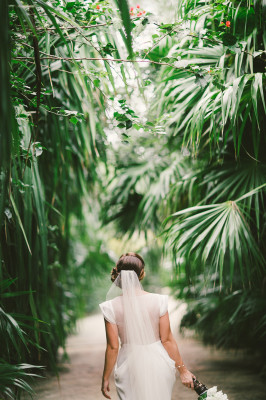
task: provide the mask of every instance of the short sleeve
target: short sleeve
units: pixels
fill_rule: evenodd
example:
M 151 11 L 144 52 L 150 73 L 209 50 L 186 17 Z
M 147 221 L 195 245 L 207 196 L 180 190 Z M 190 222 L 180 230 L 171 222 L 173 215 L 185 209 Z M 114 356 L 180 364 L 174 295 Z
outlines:
M 102 312 L 105 319 L 109 322 L 113 324 L 116 324 L 114 313 L 112 305 L 110 301 L 106 301 L 104 302 L 99 304 L 99 306 Z
M 168 310 L 168 295 L 160 295 L 160 317 L 166 314 Z

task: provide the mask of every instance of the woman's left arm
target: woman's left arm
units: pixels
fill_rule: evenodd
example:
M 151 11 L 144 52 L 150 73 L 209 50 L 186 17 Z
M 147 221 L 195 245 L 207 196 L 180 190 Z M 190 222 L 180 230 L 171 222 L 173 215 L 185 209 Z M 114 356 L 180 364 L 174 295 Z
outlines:
M 117 325 L 111 323 L 105 320 L 105 324 L 107 344 L 105 355 L 105 361 L 102 379 L 102 385 L 101 390 L 104 397 L 110 399 L 112 398 L 106 393 L 110 391 L 109 382 L 109 378 L 116 362 L 119 348 L 119 344 L 118 335 Z

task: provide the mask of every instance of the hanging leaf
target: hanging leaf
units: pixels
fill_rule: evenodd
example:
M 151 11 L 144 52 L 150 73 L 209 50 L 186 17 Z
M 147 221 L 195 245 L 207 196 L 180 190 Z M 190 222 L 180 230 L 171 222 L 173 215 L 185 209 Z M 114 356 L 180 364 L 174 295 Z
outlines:
M 132 121 L 131 120 L 127 120 L 126 123 L 126 129 L 130 129 L 132 126 Z
M 121 19 L 122 19 L 126 34 L 126 42 L 127 48 L 129 55 L 129 57 L 133 57 L 132 43 L 131 28 L 132 30 L 128 3 L 127 0 L 116 0 L 116 2 L 119 8 L 121 15 Z
M 106 55 L 111 55 L 112 57 L 112 53 L 116 51 L 115 47 L 110 43 L 107 43 L 107 45 L 103 46 L 102 49 L 105 55 L 108 54 Z
M 76 117 L 72 116 L 69 120 L 72 124 L 76 125 L 78 123 L 78 119 Z
M 233 35 L 229 33 L 228 34 L 227 32 L 222 35 L 222 41 L 225 46 L 232 46 L 236 44 L 237 40 L 237 38 Z

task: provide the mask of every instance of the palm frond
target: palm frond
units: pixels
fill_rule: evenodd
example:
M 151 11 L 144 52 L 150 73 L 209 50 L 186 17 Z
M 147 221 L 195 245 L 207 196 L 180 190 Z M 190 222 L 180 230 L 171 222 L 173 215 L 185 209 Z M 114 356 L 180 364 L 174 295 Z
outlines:
M 235 201 L 228 201 L 224 203 L 201 206 L 197 206 L 182 210 L 175 213 L 165 221 L 165 224 L 169 223 L 164 232 L 168 245 L 172 247 L 177 258 L 188 257 L 194 260 L 201 260 L 203 271 L 207 262 L 210 270 L 204 271 L 208 274 L 219 271 L 220 279 L 221 284 L 223 279 L 229 276 L 229 281 L 231 285 L 235 274 L 240 274 L 243 285 L 251 285 L 261 279 L 265 266 L 265 260 L 255 240 L 252 232 L 250 228 L 250 218 L 245 209 L 241 203 L 242 198 Z M 250 192 L 249 196 L 254 195 L 258 189 L 264 189 L 265 185 Z
M 4 360 L 0 359 L 0 393 L 8 398 L 12 400 L 18 400 L 17 394 L 18 390 L 26 392 L 32 396 L 34 392 L 28 381 L 33 378 L 40 377 L 42 376 L 32 371 L 44 368 L 40 366 L 37 367 L 33 365 L 27 364 L 20 364 L 14 365 L 6 363 Z
M 0 206 L 1 222 L 1 280 L 12 279 L 13 285 L 7 286 L 1 300 L 1 324 L 10 332 L 3 339 L 7 363 L 22 362 L 41 363 L 56 371 L 56 353 L 59 346 L 64 347 L 67 334 L 73 330 L 76 319 L 87 309 L 86 298 L 81 289 L 93 274 L 85 264 L 75 269 L 71 238 L 71 222 L 73 218 L 81 218 L 83 211 L 83 195 L 90 201 L 93 184 L 99 180 L 97 166 L 98 162 L 106 157 L 105 133 L 102 127 L 106 119 L 105 113 L 110 97 L 117 89 L 117 77 L 120 73 L 110 62 L 97 60 L 106 57 L 106 50 L 122 59 L 126 57 L 126 52 L 121 44 L 121 39 L 127 41 L 128 51 L 131 51 L 131 23 L 127 9 L 123 8 L 121 28 L 116 31 L 113 27 L 115 13 L 111 5 L 104 4 L 99 11 L 93 3 L 26 1 L 1 2 L 3 37 L 1 49 L 2 77 L 1 125 L 0 150 L 1 201 Z M 88 239 L 90 251 L 94 256 L 99 252 L 97 269 L 106 268 L 109 259 L 108 254 L 102 251 L 102 240 L 95 240 L 97 228 Z M 126 64 L 123 69 L 124 77 L 128 74 Z M 77 283 L 73 291 L 73 275 Z M 20 301 L 16 301 L 16 294 L 21 294 Z M 126 39 L 123 28 L 123 20 L 125 24 Z M 124 8 L 127 2 L 121 1 Z
M 265 84 L 265 63 L 261 57 L 262 68 L 256 59 L 257 55 L 256 51 L 262 46 L 261 23 L 260 18 L 254 19 L 253 9 L 248 4 L 246 9 L 243 4 L 236 5 L 231 4 L 226 13 L 229 20 L 234 19 L 235 33 L 221 32 L 221 28 L 217 25 L 217 21 L 223 21 L 225 8 L 208 1 L 203 4 L 199 2 L 187 2 L 181 6 L 180 10 L 183 21 L 183 27 L 177 32 L 179 40 L 169 50 L 169 57 L 178 59 L 174 68 L 167 66 L 162 68 L 158 81 L 157 98 L 153 106 L 158 115 L 164 115 L 166 108 L 169 114 L 165 124 L 171 133 L 182 137 L 185 145 L 189 145 L 195 153 L 208 144 L 214 153 L 220 145 L 226 146 L 227 141 L 232 139 L 237 157 L 239 157 L 244 146 L 252 140 L 253 147 L 252 156 L 256 159 L 260 159 L 261 155 L 260 148 L 264 139 L 261 135 L 265 121 L 265 97 L 263 88 Z M 242 45 L 238 48 L 234 48 L 229 43 L 223 42 L 223 34 L 227 34 Z M 210 24 L 216 24 L 216 30 L 212 37 L 205 36 L 200 32 L 206 30 Z M 245 32 L 239 28 L 244 19 Z M 189 29 L 187 25 L 192 17 Z

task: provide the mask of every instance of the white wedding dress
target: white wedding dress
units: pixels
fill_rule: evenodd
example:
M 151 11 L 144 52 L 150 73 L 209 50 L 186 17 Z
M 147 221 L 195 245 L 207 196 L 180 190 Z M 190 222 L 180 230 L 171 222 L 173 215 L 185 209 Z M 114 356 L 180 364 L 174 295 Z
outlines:
M 172 391 L 176 376 L 175 361 L 170 358 L 160 340 L 159 331 L 159 320 L 168 310 L 168 296 L 157 294 L 144 292 L 140 283 L 135 280 L 135 285 L 138 285 L 138 289 L 134 291 L 134 295 L 126 296 L 125 292 L 121 295 L 100 304 L 101 310 L 105 319 L 112 324 L 117 325 L 120 342 L 121 345 L 114 371 L 115 383 L 119 400 L 171 400 Z M 136 275 L 134 271 L 121 271 L 124 272 L 124 280 L 126 275 L 134 278 L 132 274 Z

